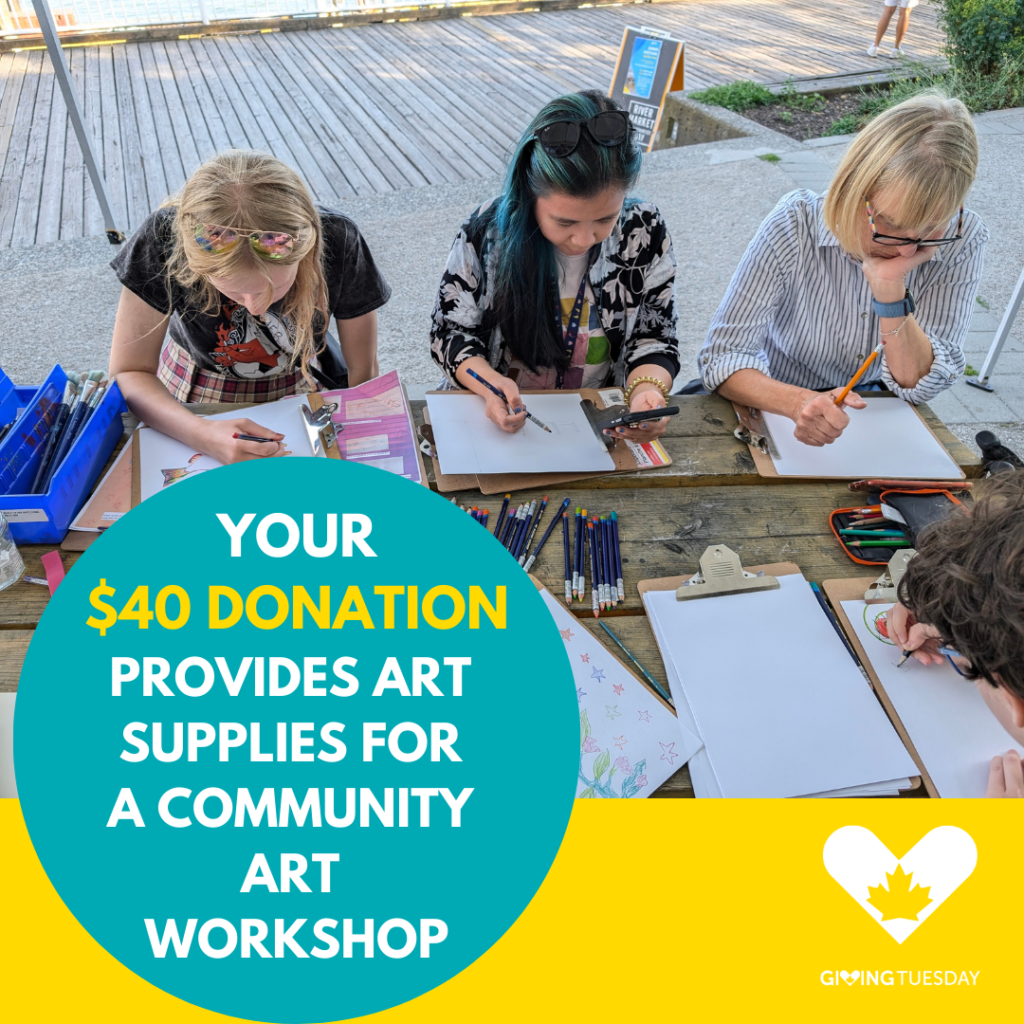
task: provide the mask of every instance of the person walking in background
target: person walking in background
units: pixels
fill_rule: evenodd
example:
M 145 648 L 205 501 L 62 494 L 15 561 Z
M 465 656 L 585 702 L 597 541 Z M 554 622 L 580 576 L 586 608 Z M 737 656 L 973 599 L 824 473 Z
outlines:
M 884 8 L 877 25 L 876 36 L 873 44 L 866 51 L 869 56 L 877 56 L 881 51 L 881 44 L 892 18 L 893 13 L 898 7 L 899 11 L 895 33 L 895 44 L 889 52 L 889 56 L 894 59 L 903 56 L 902 42 L 908 26 L 910 17 L 910 10 L 917 5 L 918 0 L 884 0 Z

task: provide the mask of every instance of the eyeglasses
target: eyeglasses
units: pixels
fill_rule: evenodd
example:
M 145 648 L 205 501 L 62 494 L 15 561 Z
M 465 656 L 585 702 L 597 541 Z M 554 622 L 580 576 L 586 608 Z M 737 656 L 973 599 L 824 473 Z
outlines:
M 213 254 L 218 255 L 231 251 L 246 238 L 256 253 L 269 259 L 281 259 L 291 254 L 298 239 L 289 233 L 264 231 L 249 231 L 228 226 L 200 223 L 195 226 L 194 236 L 196 243 L 205 250 Z
M 950 647 L 938 647 L 938 653 L 944 655 L 957 673 L 962 677 L 967 678 L 967 673 L 961 669 L 954 659 L 958 658 L 964 661 L 968 661 L 957 651 Z
M 963 206 L 960 207 L 956 234 L 950 237 L 927 239 L 913 239 L 886 235 L 878 233 L 875 229 L 872 210 L 869 201 L 865 200 L 865 204 L 872 233 L 872 240 L 884 246 L 899 246 L 914 245 L 920 247 L 934 247 L 947 245 L 962 238 Z
M 548 155 L 558 158 L 563 158 L 571 154 L 578 146 L 584 128 L 595 143 L 604 147 L 618 146 L 631 136 L 631 127 L 627 113 L 618 109 L 602 112 L 588 119 L 581 121 L 558 121 L 545 126 L 538 130 L 534 137 Z

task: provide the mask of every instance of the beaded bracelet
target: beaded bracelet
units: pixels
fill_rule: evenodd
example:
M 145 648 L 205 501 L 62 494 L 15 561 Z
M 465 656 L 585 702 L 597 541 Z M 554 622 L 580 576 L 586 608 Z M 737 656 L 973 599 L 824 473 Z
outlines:
M 632 394 L 637 385 L 644 383 L 650 383 L 655 385 L 661 393 L 664 400 L 668 402 L 668 389 L 662 380 L 654 376 L 645 375 L 635 378 L 626 389 L 624 395 L 625 404 L 629 404 Z

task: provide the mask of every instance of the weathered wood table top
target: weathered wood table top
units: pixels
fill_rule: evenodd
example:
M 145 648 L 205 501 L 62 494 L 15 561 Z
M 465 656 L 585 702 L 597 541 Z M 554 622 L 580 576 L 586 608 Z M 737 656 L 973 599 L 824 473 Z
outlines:
M 578 506 L 598 514 L 617 512 L 627 601 L 605 619 L 653 676 L 666 685 L 663 663 L 635 587 L 640 580 L 693 573 L 705 548 L 718 542 L 730 545 L 745 565 L 795 561 L 810 581 L 865 575 L 865 568 L 849 560 L 827 528 L 830 511 L 863 503 L 863 494 L 851 493 L 845 483 L 769 481 L 757 475 L 748 449 L 733 436 L 735 417 L 731 405 L 713 395 L 678 398 L 681 409 L 662 441 L 675 462 L 662 470 L 617 475 L 513 493 L 513 505 L 549 494 L 548 517 L 569 496 L 571 510 Z M 21 581 L 0 593 L 0 691 L 15 691 L 31 633 L 49 601 L 49 588 Z M 555 594 L 562 593 L 564 567 L 560 529 L 555 530 L 531 571 Z M 926 420 L 968 476 L 981 475 L 980 460 L 922 405 Z M 661 797 L 693 796 L 685 766 L 653 795 Z M 40 559 L 53 545 L 20 546 L 28 576 L 45 577 Z M 502 497 L 468 491 L 449 496 L 464 504 L 491 508 L 492 525 Z M 579 605 L 574 609 L 589 628 L 597 628 L 589 608 Z M 60 551 L 66 571 L 81 557 L 80 553 Z M 423 402 L 412 402 L 415 418 L 421 423 Z

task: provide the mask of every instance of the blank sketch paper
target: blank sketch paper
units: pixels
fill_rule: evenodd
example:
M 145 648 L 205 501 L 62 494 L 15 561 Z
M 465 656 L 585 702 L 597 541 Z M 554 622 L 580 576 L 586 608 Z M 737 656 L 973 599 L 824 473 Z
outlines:
M 196 452 L 184 444 L 153 428 L 142 426 L 139 430 L 140 458 L 140 501 L 185 478 L 220 467 L 221 463 L 209 456 Z M 215 420 L 247 418 L 261 426 L 284 435 L 284 443 L 290 455 L 312 456 L 300 409 L 301 401 L 295 398 L 287 398 L 254 408 L 215 414 L 205 418 Z
M 886 636 L 884 619 L 890 605 L 867 605 L 862 601 L 845 601 L 842 606 L 872 666 L 941 797 L 984 797 L 991 758 L 1012 748 L 1024 752 L 1011 738 L 989 709 L 971 681 L 964 679 L 947 663 L 941 666 L 924 666 L 911 658 L 900 670 L 895 667 L 901 652 Z
M 558 626 L 572 666 L 580 711 L 580 763 L 576 797 L 596 798 L 647 797 L 685 764 L 703 743 L 630 673 L 567 609 L 546 590 L 541 594 Z
M 849 409 L 850 424 L 834 443 L 819 448 L 806 445 L 794 438 L 794 423 L 788 417 L 766 412 L 763 416 L 780 455 L 772 459 L 777 472 L 781 476 L 856 478 L 960 479 L 964 474 L 911 406 L 899 399 L 868 399 L 864 410 Z
M 593 431 L 576 395 L 529 395 L 524 399 L 530 412 L 552 429 L 550 434 L 529 420 L 514 434 L 503 431 L 486 418 L 484 398 L 457 392 L 427 395 L 428 408 L 442 474 L 477 474 L 612 471 L 615 467 L 612 457 Z
M 687 702 L 723 797 L 789 797 L 824 794 L 860 786 L 879 786 L 889 792 L 918 771 L 896 732 L 820 608 L 802 575 L 780 576 L 780 590 L 677 601 L 674 591 L 648 591 L 643 597 L 666 663 L 673 662 L 671 680 L 682 692 L 673 699 Z

